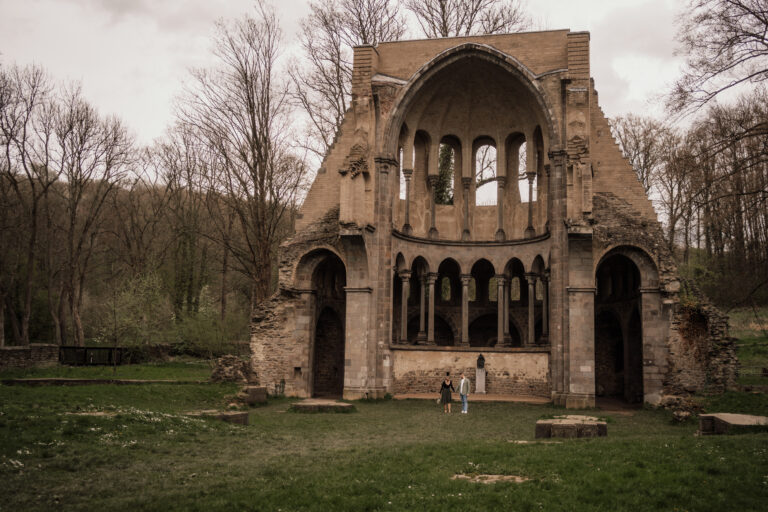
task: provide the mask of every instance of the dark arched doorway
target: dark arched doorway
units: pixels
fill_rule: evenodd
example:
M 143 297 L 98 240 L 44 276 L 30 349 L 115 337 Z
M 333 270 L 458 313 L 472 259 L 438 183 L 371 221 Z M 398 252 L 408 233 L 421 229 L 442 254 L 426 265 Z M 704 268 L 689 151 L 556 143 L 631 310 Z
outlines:
M 630 403 L 641 403 L 643 399 L 642 323 L 640 319 L 641 298 L 640 293 L 640 272 L 632 260 L 621 254 L 613 254 L 601 262 L 596 271 L 597 291 L 595 302 L 595 388 L 596 396 L 618 398 Z
M 331 397 L 342 396 L 344 383 L 345 327 L 345 315 L 346 303 L 345 296 L 346 274 L 344 264 L 336 255 L 329 255 L 317 267 L 313 276 L 313 288 L 315 292 L 317 317 L 315 328 L 313 355 L 313 396 Z
M 330 307 L 326 307 L 320 314 L 317 322 L 315 340 L 315 353 L 313 369 L 314 381 L 314 396 L 341 396 L 343 391 L 344 345 L 344 329 L 339 314 Z

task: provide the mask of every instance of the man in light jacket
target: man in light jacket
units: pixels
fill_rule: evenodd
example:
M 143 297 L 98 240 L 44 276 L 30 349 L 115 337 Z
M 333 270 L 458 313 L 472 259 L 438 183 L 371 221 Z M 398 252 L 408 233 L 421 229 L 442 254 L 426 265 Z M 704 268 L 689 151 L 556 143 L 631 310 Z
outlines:
M 466 414 L 468 413 L 468 395 L 470 391 L 470 382 L 468 378 L 467 379 L 462 371 L 460 375 L 461 378 L 458 389 L 461 399 L 462 405 L 462 409 L 461 413 Z

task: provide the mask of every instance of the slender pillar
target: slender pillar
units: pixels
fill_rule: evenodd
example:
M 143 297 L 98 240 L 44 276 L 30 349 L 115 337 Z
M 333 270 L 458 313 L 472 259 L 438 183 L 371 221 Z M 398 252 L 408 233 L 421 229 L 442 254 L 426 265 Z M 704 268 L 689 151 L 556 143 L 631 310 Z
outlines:
M 527 345 L 531 346 L 535 345 L 535 335 L 534 324 L 535 320 L 534 316 L 535 294 L 535 288 L 536 274 L 532 273 L 526 273 L 525 277 L 528 284 L 528 306 Z
M 438 176 L 434 175 L 428 175 L 428 183 L 430 190 L 430 199 L 431 217 L 429 235 L 429 239 L 438 239 L 438 231 L 436 227 L 436 186 L 438 182 Z
M 420 306 L 419 327 L 419 331 L 417 335 L 417 343 L 423 343 L 427 338 L 425 327 L 426 299 L 426 284 L 427 280 L 426 275 L 420 275 Z
M 402 229 L 403 233 L 408 235 L 412 234 L 412 228 L 410 224 L 410 216 L 411 178 L 413 173 L 413 169 L 403 169 L 403 173 L 405 181 L 406 192 L 405 203 L 405 213 L 404 224 Z
M 542 343 L 547 345 L 549 336 L 548 313 L 549 291 L 549 271 L 545 271 L 541 276 L 543 292 L 542 303 Z
M 529 171 L 525 173 L 528 180 L 528 223 L 527 227 L 525 231 L 525 238 L 531 238 L 535 236 L 535 230 L 533 226 L 533 183 L 536 176 L 536 172 Z M 407 205 L 406 207 L 406 213 L 407 211 Z
M 469 286 L 471 275 L 463 274 L 461 275 L 462 291 L 462 305 L 461 328 L 461 340 L 460 342 L 461 346 L 469 346 L 468 327 Z
M 405 270 L 399 273 L 402 283 L 401 306 L 401 320 L 400 343 L 407 343 L 407 332 L 408 296 L 409 294 L 411 271 Z
M 435 284 L 437 280 L 438 274 L 431 272 L 427 274 L 427 281 L 429 289 L 428 292 L 428 317 L 427 340 L 428 345 L 435 345 L 434 328 L 435 306 Z
M 506 176 L 499 176 L 497 179 L 497 215 L 498 213 L 497 224 L 498 227 L 494 237 L 498 241 L 502 241 L 506 239 L 504 228 L 504 202 L 505 194 Z
M 462 240 L 465 241 L 470 240 L 471 237 L 469 223 L 469 208 L 470 196 L 469 191 L 472 178 L 468 177 L 462 177 L 463 194 L 464 202 L 463 229 L 462 236 Z
M 496 275 L 497 289 L 497 346 L 503 346 L 505 338 L 504 321 L 505 316 L 504 311 L 505 302 L 504 297 L 506 295 L 505 286 L 505 279 L 504 275 Z
M 509 300 L 511 288 L 511 279 L 505 275 L 505 291 L 503 299 L 503 346 L 512 346 L 511 339 L 509 329 Z

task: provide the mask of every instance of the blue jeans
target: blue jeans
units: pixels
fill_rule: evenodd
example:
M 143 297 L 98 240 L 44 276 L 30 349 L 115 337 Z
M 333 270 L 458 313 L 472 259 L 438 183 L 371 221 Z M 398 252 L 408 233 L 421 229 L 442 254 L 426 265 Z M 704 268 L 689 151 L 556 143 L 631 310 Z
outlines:
M 465 412 L 467 411 L 468 406 L 467 395 L 465 394 L 460 394 L 461 399 L 462 403 L 462 411 Z

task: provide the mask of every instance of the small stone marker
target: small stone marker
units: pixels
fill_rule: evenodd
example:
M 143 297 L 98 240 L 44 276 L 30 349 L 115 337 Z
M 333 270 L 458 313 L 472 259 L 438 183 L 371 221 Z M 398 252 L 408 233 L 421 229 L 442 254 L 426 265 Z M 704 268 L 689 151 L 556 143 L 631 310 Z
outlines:
M 259 386 L 246 386 L 244 390 L 245 394 L 245 402 L 249 405 L 263 404 L 267 403 L 267 388 Z
M 202 410 L 200 411 L 194 411 L 186 414 L 187 416 L 198 417 L 213 417 L 226 422 L 245 425 L 249 424 L 248 412 L 244 411 L 229 411 L 207 410 Z
M 768 417 L 743 414 L 725 413 L 715 413 L 713 414 L 703 414 L 699 416 L 700 422 L 699 434 L 703 435 L 734 434 L 746 432 L 763 431 L 768 431 Z
M 351 404 L 334 400 L 320 399 L 308 399 L 294 403 L 290 406 L 290 410 L 295 412 L 306 413 L 340 412 L 342 413 L 355 412 L 356 410 L 355 406 Z
M 549 419 L 537 420 L 535 430 L 535 439 L 555 437 L 562 438 L 575 438 L 598 437 L 607 436 L 607 423 L 594 417 L 577 415 L 566 415 Z

